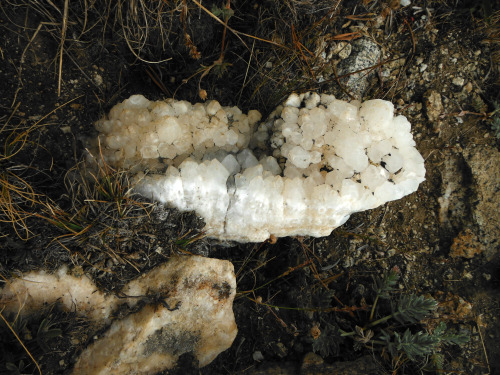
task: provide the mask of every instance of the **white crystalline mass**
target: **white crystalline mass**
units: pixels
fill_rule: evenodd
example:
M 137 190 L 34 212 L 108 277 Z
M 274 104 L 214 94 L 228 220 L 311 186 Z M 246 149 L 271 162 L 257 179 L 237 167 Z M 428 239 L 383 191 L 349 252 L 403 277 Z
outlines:
M 167 262 L 145 273 L 125 285 L 118 296 L 102 292 L 86 275 L 71 275 L 65 266 L 54 274 L 49 274 L 43 271 L 34 271 L 8 281 L 0 290 L 1 313 L 27 316 L 38 312 L 45 306 L 59 305 L 64 311 L 73 312 L 89 320 L 87 335 L 92 336 L 97 330 L 100 334 L 81 354 L 72 373 L 76 375 L 124 375 L 155 374 L 174 367 L 180 355 L 190 352 L 194 355 L 200 367 L 207 365 L 220 353 L 230 347 L 237 334 L 237 329 L 232 308 L 236 290 L 236 281 L 233 265 L 227 261 L 196 256 L 171 257 Z M 154 295 L 162 298 L 153 303 L 149 297 Z M 128 315 L 126 304 L 132 309 Z
M 168 100 L 152 102 L 139 95 L 135 95 L 114 107 L 107 118 L 100 120 L 96 125 L 103 154 L 107 162 L 115 166 L 125 167 L 137 174 L 136 192 L 182 210 L 194 210 L 206 221 L 206 234 L 219 239 L 246 242 L 264 241 L 272 235 L 277 237 L 299 235 L 324 236 L 345 222 L 352 213 L 373 208 L 414 192 L 425 178 L 424 160 L 415 147 L 409 123 L 404 116 L 395 116 L 392 103 L 380 100 L 344 102 L 326 94 L 293 94 L 271 114 L 267 121 L 259 124 L 260 115 L 256 110 L 244 115 L 237 107 L 223 107 L 216 101 L 193 105 L 185 101 Z

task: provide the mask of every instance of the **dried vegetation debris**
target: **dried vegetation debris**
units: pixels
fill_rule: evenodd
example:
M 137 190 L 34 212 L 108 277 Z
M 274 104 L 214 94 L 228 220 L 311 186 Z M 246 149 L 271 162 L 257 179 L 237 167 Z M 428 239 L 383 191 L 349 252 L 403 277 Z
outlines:
M 352 341 L 335 340 L 335 325 L 351 330 L 368 316 L 373 299 L 371 278 L 397 265 L 402 272 L 398 287 L 421 294 L 429 293 L 444 306 L 437 314 L 457 316 L 447 322 L 450 327 L 471 331 L 472 341 L 461 349 L 443 348 L 443 370 L 477 374 L 497 370 L 499 326 L 498 316 L 498 246 L 495 222 L 498 200 L 493 177 L 498 143 L 490 129 L 498 118 L 498 72 L 495 57 L 498 52 L 498 13 L 486 13 L 487 0 L 471 7 L 456 2 L 438 1 L 401 7 L 398 2 L 300 1 L 230 2 L 226 12 L 227 1 L 46 2 L 9 0 L 0 4 L 0 28 L 5 36 L 0 42 L 2 87 L 0 108 L 1 140 L 28 140 L 13 158 L 2 153 L 2 177 L 9 175 L 17 181 L 4 186 L 14 199 L 2 201 L 3 214 L 12 214 L 12 202 L 32 207 L 19 193 L 29 193 L 29 187 L 48 196 L 69 213 L 62 176 L 76 163 L 74 155 L 82 154 L 82 137 L 90 135 L 93 122 L 118 101 L 139 92 L 153 99 L 176 94 L 176 98 L 197 101 L 201 93 L 227 104 L 270 111 L 292 91 L 313 89 L 348 97 L 349 87 L 338 84 L 334 69 L 353 54 L 352 44 L 358 40 L 372 40 L 381 51 L 380 61 L 366 70 L 366 98 L 386 98 L 395 103 L 398 111 L 416 124 L 414 136 L 427 164 L 427 181 L 416 194 L 367 213 L 354 215 L 348 224 L 323 240 L 285 239 L 253 246 L 223 247 L 204 241 L 194 229 L 204 226 L 194 217 L 167 210 L 168 215 L 153 213 L 126 227 L 110 223 L 109 235 L 96 242 L 79 243 L 80 236 L 63 243 L 67 250 L 51 240 L 65 233 L 30 215 L 24 221 L 34 235 L 27 242 L 17 238 L 11 227 L 13 216 L 2 216 L 2 274 L 39 267 L 54 268 L 61 262 L 75 262 L 107 291 L 118 290 L 129 278 L 158 264 L 174 249 L 218 255 L 235 262 L 241 293 L 234 306 L 240 332 L 233 345 L 202 373 L 230 373 L 257 366 L 252 354 L 260 350 L 264 366 L 268 361 L 294 361 L 314 348 L 308 338 L 312 327 L 318 326 L 334 354 L 324 355 L 326 363 L 375 354 L 369 347 L 355 352 Z M 68 338 L 86 331 L 82 323 L 68 318 L 54 322 L 63 335 L 50 338 L 49 348 L 61 350 L 45 354 L 32 334 L 44 319 L 34 319 L 20 337 L 44 370 L 61 371 L 75 365 L 74 354 L 87 340 Z M 12 355 L 8 362 L 31 373 L 37 368 L 6 325 Z M 451 245 L 470 235 L 487 247 L 470 258 L 450 257 Z M 448 199 L 459 202 L 449 225 L 441 225 L 439 199 L 453 183 L 459 187 Z M 411 373 L 422 367 L 384 358 L 385 371 Z M 24 139 L 23 132 L 42 118 L 41 127 Z M 451 301 L 468 314 L 443 311 Z M 426 104 L 428 89 L 443 107 Z M 456 157 L 460 160 L 457 168 L 443 168 Z M 143 62 L 166 60 L 157 65 Z M 157 215 L 168 218 L 158 222 Z

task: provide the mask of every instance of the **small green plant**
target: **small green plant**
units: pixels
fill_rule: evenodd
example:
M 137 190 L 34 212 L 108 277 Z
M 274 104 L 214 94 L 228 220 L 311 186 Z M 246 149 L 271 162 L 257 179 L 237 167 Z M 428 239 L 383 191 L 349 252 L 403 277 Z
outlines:
M 174 243 L 179 249 L 183 251 L 187 251 L 188 247 L 195 242 L 205 237 L 205 233 L 194 233 L 194 235 L 190 229 L 189 231 L 174 241 Z
M 390 272 L 385 275 L 383 279 L 377 278 L 374 281 L 374 289 L 376 293 L 376 297 L 371 310 L 370 317 L 370 321 L 372 320 L 379 298 L 383 298 L 386 299 L 390 298 L 390 292 L 394 291 L 396 284 L 399 279 L 399 269 L 393 268 Z
M 42 373 L 37 360 L 45 354 L 51 351 L 51 347 L 57 342 L 57 338 L 61 338 L 63 334 L 61 329 L 54 326 L 60 323 L 54 315 L 50 313 L 46 318 L 45 316 L 28 318 L 12 314 L 5 316 L 0 313 L 0 373 L 5 374 L 15 374 Z
M 491 127 L 497 139 L 500 139 L 500 103 L 495 101 L 494 103 L 494 107 L 495 107 L 494 111 L 490 113 L 491 123 Z
M 225 20 L 227 20 L 233 16 L 234 16 L 234 12 L 230 7 L 226 6 L 218 7 L 215 5 L 213 5 L 211 11 L 216 17 L 223 16 L 221 17 Z
M 39 347 L 45 352 L 51 351 L 48 344 L 51 339 L 62 336 L 62 330 L 58 328 L 54 328 L 56 323 L 50 317 L 42 320 L 38 328 L 36 337 L 36 341 Z
M 340 337 L 352 337 L 355 342 L 355 347 L 359 348 L 363 346 L 388 353 L 392 358 L 406 359 L 413 362 L 423 358 L 430 357 L 434 370 L 442 368 L 443 358 L 439 352 L 442 345 L 462 345 L 469 341 L 469 336 L 464 333 L 452 333 L 443 321 L 430 333 L 424 330 L 422 321 L 437 309 L 437 303 L 433 298 L 412 294 L 400 296 L 395 302 L 391 301 L 399 275 L 399 270 L 395 267 L 381 278 L 375 279 L 373 287 L 376 294 L 369 318 L 369 322 L 362 326 L 357 326 L 351 331 L 341 331 Z M 373 319 L 376 313 L 382 311 L 390 311 L 374 321 Z M 388 306 L 379 303 L 380 299 L 389 301 Z
M 322 324 L 323 328 L 318 337 L 314 338 L 312 337 L 308 337 L 308 341 L 312 343 L 312 347 L 313 351 L 320 354 L 323 358 L 328 356 L 332 354 L 334 355 L 338 354 L 339 349 L 339 345 L 341 341 L 339 336 L 339 329 L 335 326 L 327 321 L 322 319 Z

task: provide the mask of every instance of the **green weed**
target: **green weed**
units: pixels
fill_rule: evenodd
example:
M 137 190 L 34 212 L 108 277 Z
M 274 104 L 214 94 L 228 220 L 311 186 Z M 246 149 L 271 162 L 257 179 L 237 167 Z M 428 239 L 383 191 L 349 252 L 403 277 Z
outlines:
M 353 338 L 357 346 L 362 345 L 382 353 L 387 352 L 396 362 L 403 363 L 408 360 L 413 362 L 426 358 L 432 358 L 431 362 L 436 366 L 442 366 L 442 358 L 440 352 L 442 345 L 463 345 L 469 341 L 469 335 L 465 333 L 453 333 L 444 322 L 440 322 L 431 334 L 424 330 L 423 320 L 429 317 L 437 308 L 437 302 L 432 298 L 413 294 L 403 295 L 395 300 L 393 293 L 399 276 L 398 268 L 393 268 L 381 278 L 375 279 L 373 287 L 376 294 L 368 323 L 361 327 L 357 326 L 353 331 L 341 331 L 340 336 Z M 376 310 L 392 311 L 377 319 L 372 321 Z M 380 306 L 379 298 L 388 301 L 388 306 Z

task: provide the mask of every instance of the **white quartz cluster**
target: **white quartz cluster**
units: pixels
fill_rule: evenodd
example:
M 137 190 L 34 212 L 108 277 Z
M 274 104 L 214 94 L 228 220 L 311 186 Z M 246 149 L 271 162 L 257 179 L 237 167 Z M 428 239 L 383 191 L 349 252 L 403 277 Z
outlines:
M 172 164 L 179 165 L 188 155 L 200 161 L 207 153 L 222 150 L 227 153 L 235 153 L 247 147 L 256 124 L 261 118 L 261 114 L 254 110 L 245 115 L 238 107 L 224 108 L 216 101 L 194 104 L 184 101 L 169 100 L 152 102 L 141 95 L 135 95 L 112 108 L 107 118 L 102 119 L 96 123 L 95 127 L 101 134 L 100 140 L 106 160 L 110 164 L 127 168 L 156 170 Z
M 97 123 L 103 156 L 109 164 L 130 168 L 137 177 L 136 191 L 143 195 L 184 210 L 195 210 L 205 221 L 207 234 L 218 239 L 245 242 L 264 241 L 272 235 L 276 237 L 298 235 L 325 236 L 346 221 L 352 213 L 376 207 L 414 192 L 425 178 L 424 160 L 415 147 L 409 123 L 404 116 L 395 116 L 392 103 L 381 100 L 349 103 L 335 99 L 332 95 L 308 93 L 300 95 L 293 94 L 261 124 L 258 111 L 250 111 L 246 116 L 236 107 L 222 107 L 216 101 L 194 104 L 171 100 L 152 102 L 137 94 L 114 107 L 109 116 Z

